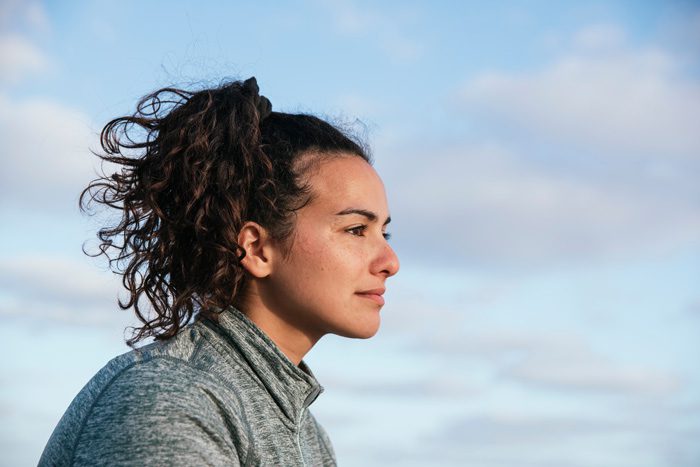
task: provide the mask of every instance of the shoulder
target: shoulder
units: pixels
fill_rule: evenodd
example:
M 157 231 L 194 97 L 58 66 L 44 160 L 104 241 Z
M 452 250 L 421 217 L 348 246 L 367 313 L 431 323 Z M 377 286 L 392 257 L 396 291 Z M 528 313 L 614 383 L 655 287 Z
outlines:
M 207 463 L 220 464 L 216 460 L 237 458 L 237 453 L 245 450 L 247 439 L 240 416 L 242 412 L 235 397 L 221 388 L 216 379 L 178 359 L 166 356 L 159 356 L 143 362 L 138 362 L 127 368 L 114 378 L 95 402 L 90 416 L 86 419 L 76 452 L 76 458 L 84 457 L 90 465 L 97 451 L 102 450 L 101 456 L 106 456 L 112 460 L 122 458 L 128 459 L 128 463 L 170 459 L 177 463 Z M 137 452 L 140 457 L 133 458 Z
M 118 405 L 124 410 L 155 409 L 177 409 L 187 411 L 206 405 L 223 390 L 215 377 L 209 373 L 191 365 L 186 361 L 169 356 L 155 356 L 146 360 L 131 362 L 112 373 L 97 395 L 95 402 L 97 408 Z
M 76 398 L 80 403 L 83 414 L 93 417 L 93 413 L 118 408 L 121 413 L 137 412 L 146 417 L 166 409 L 184 412 L 205 408 L 217 403 L 218 399 L 225 398 L 229 409 L 237 409 L 235 393 L 229 390 L 210 369 L 194 364 L 192 358 L 197 349 L 184 352 L 177 342 L 169 342 L 165 345 L 152 345 L 123 354 L 113 359 L 98 372 L 81 391 Z
M 180 358 L 148 352 L 133 351 L 112 360 L 85 386 L 68 409 L 47 446 L 58 444 L 68 465 L 98 465 L 104 461 L 114 465 L 157 464 L 177 465 L 209 463 L 217 465 L 221 459 L 237 459 L 239 453 L 245 452 L 248 441 L 240 403 L 235 392 L 228 391 L 216 377 Z
M 99 419 L 105 416 L 118 419 L 123 426 L 138 428 L 137 424 L 149 424 L 153 421 L 173 420 L 177 418 L 236 417 L 241 408 L 236 392 L 230 390 L 213 374 L 203 369 L 193 366 L 186 361 L 166 355 L 160 355 L 141 361 L 135 361 L 123 367 L 109 379 L 94 400 L 90 419 Z

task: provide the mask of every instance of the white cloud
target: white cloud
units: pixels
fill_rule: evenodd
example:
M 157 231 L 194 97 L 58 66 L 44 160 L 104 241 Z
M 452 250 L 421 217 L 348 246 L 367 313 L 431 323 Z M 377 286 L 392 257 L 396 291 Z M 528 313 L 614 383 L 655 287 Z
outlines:
M 424 45 L 402 33 L 398 28 L 393 28 L 389 27 L 382 38 L 381 44 L 382 48 L 387 55 L 396 62 L 403 63 L 416 61 L 424 55 L 426 48 Z
M 484 390 L 473 384 L 469 384 L 454 375 L 436 374 L 434 375 L 421 375 L 421 379 L 405 380 L 400 381 L 393 378 L 389 380 L 365 380 L 333 378 L 325 378 L 323 382 L 337 390 L 346 391 L 352 397 L 360 396 L 374 398 L 380 397 L 403 398 L 412 399 L 416 398 L 429 399 L 433 398 L 440 399 L 454 399 L 459 400 L 465 397 L 474 397 Z
M 486 115 L 496 119 L 498 124 L 508 124 L 546 139 L 607 151 L 611 156 L 617 153 L 664 158 L 697 158 L 700 148 L 697 123 L 700 119 L 700 85 L 696 80 L 683 77 L 680 70 L 682 64 L 670 54 L 660 49 L 629 50 L 622 47 L 602 54 L 599 47 L 612 41 L 621 41 L 619 30 L 609 27 L 584 30 L 577 36 L 577 42 L 595 50 L 589 51 L 575 51 L 538 71 L 518 73 L 492 72 L 482 74 L 468 81 L 461 91 L 460 97 L 465 107 L 475 114 Z
M 559 345 L 556 349 L 557 353 L 536 352 L 529 355 L 515 366 L 505 371 L 503 375 L 517 381 L 567 390 L 589 391 L 607 393 L 622 393 L 657 396 L 672 393 L 680 388 L 681 382 L 676 376 L 656 369 L 616 365 L 606 358 L 592 353 L 583 347 L 578 348 Z
M 359 6 L 348 0 L 335 0 L 327 2 L 321 2 L 321 6 L 325 7 L 331 15 L 336 31 L 347 36 L 353 37 L 374 38 L 382 51 L 392 60 L 401 63 L 416 61 L 425 53 L 425 46 L 408 35 L 405 31 L 405 23 L 410 23 L 416 15 L 405 9 L 401 11 L 392 10 L 390 14 L 383 12 L 376 8 L 368 8 L 367 5 Z
M 594 50 L 599 53 L 604 53 L 612 48 L 616 49 L 622 46 L 625 42 L 625 35 L 623 30 L 615 24 L 596 24 L 582 29 L 574 35 L 574 44 L 583 49 Z
M 552 391 L 570 391 L 647 396 L 667 395 L 676 391 L 681 387 L 682 381 L 673 374 L 653 368 L 617 363 L 592 349 L 580 335 L 573 333 L 528 333 L 506 330 L 482 331 L 477 335 L 443 332 L 423 340 L 419 345 L 423 352 L 436 352 L 444 357 L 462 361 L 465 356 L 478 359 L 487 359 L 496 368 L 498 377 L 522 384 L 533 384 Z
M 46 71 L 50 65 L 50 60 L 29 38 L 37 33 L 46 33 L 50 27 L 47 15 L 43 7 L 38 1 L 5 0 L 0 2 L 0 84 L 6 85 L 16 84 L 26 77 Z
M 591 435 L 602 431 L 609 432 L 628 427 L 624 423 L 590 418 L 557 417 L 537 415 L 526 413 L 503 412 L 484 415 L 477 415 L 462 419 L 450 425 L 443 434 L 451 433 L 450 438 L 454 440 L 461 439 L 469 439 L 471 443 L 478 444 L 482 443 L 495 444 L 524 444 L 549 440 L 556 438 L 561 441 L 571 436 Z
M 19 256 L 0 260 L 0 320 L 16 319 L 35 321 L 39 323 L 60 323 L 98 326 L 107 329 L 119 329 L 136 322 L 133 312 L 120 310 L 117 303 L 118 294 L 124 296 L 117 276 L 110 272 L 100 268 L 86 259 L 81 261 L 59 256 Z
M 42 51 L 25 38 L 18 35 L 4 35 L 0 37 L 0 83 L 7 84 L 14 84 L 29 75 L 38 73 L 48 69 L 49 61 Z
M 50 30 L 50 25 L 48 16 L 42 4 L 38 2 L 27 2 L 25 5 L 24 15 L 25 19 L 30 27 L 35 30 L 44 32 Z
M 369 115 L 376 115 L 380 108 L 376 101 L 360 94 L 345 94 L 337 97 L 334 101 L 339 109 L 343 109 L 342 113 L 346 115 L 353 115 L 358 117 L 356 118 L 364 118 Z
M 3 30 L 25 26 L 29 27 L 30 31 L 45 32 L 49 29 L 49 21 L 45 10 L 42 4 L 38 1 L 16 0 L 4 0 L 0 2 L 0 29 Z
M 89 150 L 97 144 L 97 136 L 90 130 L 89 120 L 82 112 L 50 100 L 39 98 L 15 100 L 0 94 L 0 154 L 4 167 L 0 174 L 0 194 L 4 203 L 14 206 L 29 206 L 35 209 L 47 210 L 64 209 L 77 210 L 77 199 L 80 192 L 93 177 L 97 159 Z
M 686 244 L 700 236 L 700 218 L 697 207 L 687 193 L 695 193 L 690 174 L 681 174 L 672 186 L 666 180 L 656 181 L 641 173 L 587 173 L 569 168 L 562 170 L 529 161 L 530 157 L 493 145 L 446 149 L 433 148 L 428 157 L 411 157 L 416 150 L 406 149 L 385 171 L 395 222 L 397 248 L 434 261 L 476 262 L 489 266 L 526 264 L 531 267 L 564 260 L 597 258 Z
M 340 0 L 322 3 L 329 7 L 334 20 L 335 24 L 340 32 L 352 35 L 357 35 L 364 34 L 371 30 L 378 21 L 379 23 L 380 18 L 375 11 L 364 8 L 360 8 L 350 1 Z
M 17 295 L 54 303 L 60 302 L 70 305 L 93 303 L 102 304 L 106 301 L 113 301 L 115 297 L 115 283 L 110 279 L 111 273 L 99 270 L 96 266 L 90 265 L 88 261 L 78 261 L 60 257 L 30 256 L 25 256 L 0 260 L 0 288 L 10 291 Z
M 700 165 L 700 137 L 696 127 L 700 117 L 700 81 L 684 73 L 680 58 L 659 48 L 633 49 L 625 44 L 624 32 L 613 24 L 591 26 L 572 35 L 574 47 L 569 54 L 532 72 L 492 72 L 479 74 L 462 87 L 459 98 L 462 111 L 473 125 L 485 130 L 482 142 L 451 146 L 437 144 L 396 143 L 388 150 L 396 155 L 383 163 L 395 221 L 395 241 L 399 249 L 435 263 L 456 263 L 498 267 L 551 265 L 569 261 L 605 259 L 688 247 L 700 237 L 700 193 L 696 180 Z
M 691 437 L 675 429 L 669 429 L 653 417 L 624 415 L 613 410 L 609 415 L 583 414 L 565 414 L 553 415 L 531 414 L 524 411 L 509 413 L 484 413 L 454 418 L 421 444 L 429 446 L 434 456 L 453 460 L 452 465 L 519 465 L 536 467 L 612 465 L 621 467 L 671 465 L 694 466 L 687 458 L 682 462 L 673 462 L 670 454 L 674 452 L 685 456 L 697 454 L 697 449 L 688 448 Z M 423 449 L 423 455 L 429 454 L 428 449 Z M 681 457 L 676 455 L 674 461 L 680 461 Z
M 696 62 L 700 53 L 700 9 L 696 8 L 692 11 L 688 11 L 678 14 L 666 17 L 661 21 L 659 29 L 659 35 L 669 49 L 676 51 L 689 61 Z

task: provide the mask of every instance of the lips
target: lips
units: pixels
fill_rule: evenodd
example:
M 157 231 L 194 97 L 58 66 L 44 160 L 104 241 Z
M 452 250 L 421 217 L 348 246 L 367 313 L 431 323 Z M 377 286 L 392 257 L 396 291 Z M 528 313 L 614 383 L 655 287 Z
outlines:
M 380 305 L 384 305 L 385 301 L 382 295 L 386 292 L 384 288 L 378 288 L 376 289 L 367 290 L 355 293 L 361 297 L 362 297 L 372 301 Z

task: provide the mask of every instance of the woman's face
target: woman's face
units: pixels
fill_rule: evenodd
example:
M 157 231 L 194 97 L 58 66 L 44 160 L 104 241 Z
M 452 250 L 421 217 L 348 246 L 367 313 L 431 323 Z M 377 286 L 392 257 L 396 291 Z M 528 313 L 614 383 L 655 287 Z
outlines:
M 316 339 L 329 332 L 346 337 L 369 338 L 377 332 L 380 322 L 379 312 L 384 303 L 383 296 L 387 279 L 399 270 L 398 258 L 385 239 L 389 213 L 383 183 L 373 168 L 361 158 L 353 156 L 331 158 L 321 163 L 319 169 L 312 172 L 308 180 L 313 194 L 312 201 L 297 212 L 296 224 L 286 258 L 276 263 L 265 284 L 268 307 L 299 329 Z

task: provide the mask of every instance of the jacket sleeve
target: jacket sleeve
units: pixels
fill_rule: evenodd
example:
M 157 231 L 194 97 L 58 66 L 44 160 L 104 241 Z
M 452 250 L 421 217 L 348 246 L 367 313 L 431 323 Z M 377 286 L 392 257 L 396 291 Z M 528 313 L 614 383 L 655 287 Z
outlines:
M 94 403 L 80 430 L 70 465 L 79 466 L 109 465 L 114 466 L 150 465 L 187 466 L 196 465 L 239 466 L 244 455 L 247 443 L 233 409 L 224 405 L 207 386 L 206 373 L 163 359 L 154 360 L 125 371 L 111 383 Z

